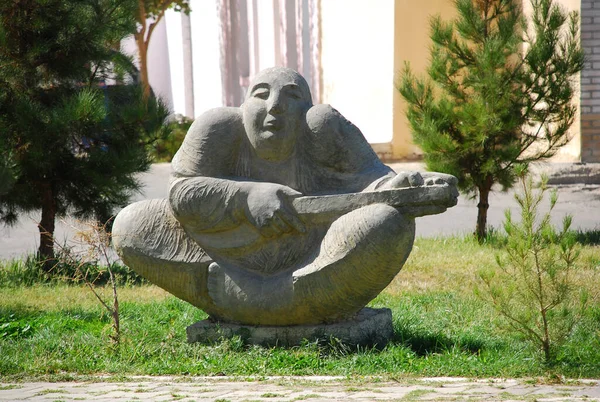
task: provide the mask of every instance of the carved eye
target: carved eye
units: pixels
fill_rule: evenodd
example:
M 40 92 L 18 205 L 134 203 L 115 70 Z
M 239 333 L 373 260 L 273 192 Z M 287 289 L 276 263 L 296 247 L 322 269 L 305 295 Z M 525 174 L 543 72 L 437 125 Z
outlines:
M 286 95 L 293 99 L 301 99 L 302 96 L 298 88 L 294 86 L 295 87 L 287 87 L 285 90 Z
M 253 93 L 253 97 L 254 97 L 265 100 L 269 97 L 269 90 L 266 88 L 257 88 Z

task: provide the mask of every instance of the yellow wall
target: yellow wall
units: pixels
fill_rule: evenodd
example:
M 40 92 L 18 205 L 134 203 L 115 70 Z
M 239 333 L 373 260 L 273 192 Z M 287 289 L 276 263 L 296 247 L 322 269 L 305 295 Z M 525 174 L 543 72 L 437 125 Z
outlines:
M 430 41 L 429 37 L 431 17 L 439 14 L 445 19 L 454 18 L 455 12 L 452 0 L 395 0 L 394 65 L 394 70 L 398 73 L 403 68 L 405 61 L 409 61 L 413 72 L 418 75 L 424 74 L 429 61 L 429 53 Z M 394 91 L 393 106 L 393 130 L 392 149 L 393 159 L 399 159 L 404 158 L 413 159 L 423 154 L 412 142 L 412 137 L 405 115 L 405 105 L 398 91 Z

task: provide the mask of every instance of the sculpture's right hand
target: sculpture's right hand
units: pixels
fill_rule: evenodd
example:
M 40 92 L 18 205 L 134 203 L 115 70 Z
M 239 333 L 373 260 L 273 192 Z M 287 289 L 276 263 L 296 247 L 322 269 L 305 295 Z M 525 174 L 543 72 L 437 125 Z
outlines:
M 286 186 L 272 183 L 252 183 L 248 191 L 246 209 L 245 213 L 248 220 L 260 233 L 264 237 L 270 238 L 294 231 L 304 233 L 306 230 L 305 226 L 296 213 L 289 200 L 303 194 Z

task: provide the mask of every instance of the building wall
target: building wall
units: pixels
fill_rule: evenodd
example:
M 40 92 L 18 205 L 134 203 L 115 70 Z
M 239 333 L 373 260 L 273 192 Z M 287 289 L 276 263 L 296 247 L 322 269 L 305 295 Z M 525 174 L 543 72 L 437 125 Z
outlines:
M 596 0 L 581 0 L 582 41 L 582 45 L 586 53 L 587 60 L 584 70 L 581 75 L 581 160 L 584 162 L 600 162 L 600 1 Z
M 430 34 L 430 20 L 432 16 L 440 15 L 445 19 L 453 18 L 455 14 L 453 0 L 395 0 L 394 20 L 394 71 L 398 74 L 404 66 L 405 62 L 410 62 L 411 69 L 418 76 L 424 75 L 429 62 Z M 412 142 L 412 136 L 405 114 L 405 104 L 398 91 L 394 89 L 393 102 L 393 139 L 391 145 L 392 159 L 412 159 L 419 158 L 423 152 Z
M 215 1 L 199 0 L 190 0 L 190 6 L 193 11 L 190 15 L 191 29 L 192 67 L 193 82 L 194 116 L 198 116 L 207 110 L 222 105 L 222 99 L 221 74 L 219 61 L 220 57 L 219 31 L 217 6 Z
M 393 122 L 391 117 L 393 113 L 394 79 L 394 0 L 381 0 L 369 2 L 362 0 L 346 0 L 342 2 L 334 0 L 321 0 L 321 60 L 323 89 L 321 102 L 330 104 L 358 127 L 370 143 L 388 143 L 392 140 Z

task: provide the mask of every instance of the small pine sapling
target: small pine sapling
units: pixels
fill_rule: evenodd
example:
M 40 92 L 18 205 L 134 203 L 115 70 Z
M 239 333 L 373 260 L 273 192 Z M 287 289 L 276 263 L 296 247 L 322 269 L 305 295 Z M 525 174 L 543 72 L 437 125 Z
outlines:
M 587 294 L 584 289 L 577 289 L 574 283 L 573 274 L 580 251 L 576 242 L 575 233 L 571 230 L 572 216 L 564 216 L 562 228 L 557 231 L 551 222 L 551 213 L 557 201 L 557 191 L 551 191 L 549 211 L 541 216 L 539 210 L 547 188 L 547 178 L 542 178 L 539 191 L 535 192 L 532 177 L 523 175 L 520 180 L 523 194 L 516 194 L 515 198 L 521 210 L 521 222 L 514 221 L 508 209 L 505 214 L 504 228 L 507 234 L 506 254 L 496 256 L 499 269 L 482 271 L 479 274 L 482 284 L 477 290 L 478 295 L 488 302 L 503 318 L 509 329 L 519 332 L 543 351 L 546 362 L 551 363 L 555 357 L 557 348 L 566 341 L 574 326 L 580 319 L 587 303 Z

